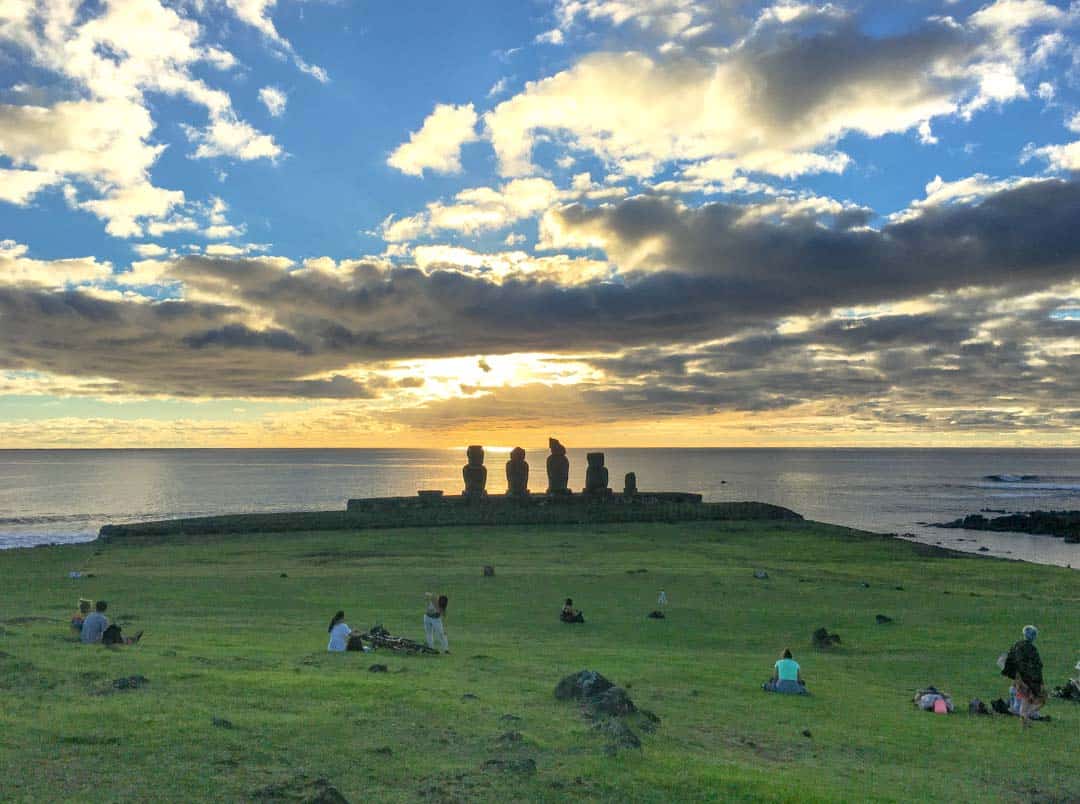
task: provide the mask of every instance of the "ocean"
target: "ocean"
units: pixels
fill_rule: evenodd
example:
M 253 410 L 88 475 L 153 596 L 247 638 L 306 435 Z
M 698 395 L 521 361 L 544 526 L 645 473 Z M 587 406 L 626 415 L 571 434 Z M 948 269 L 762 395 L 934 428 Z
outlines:
M 621 490 L 625 472 L 635 471 L 639 490 L 701 492 L 707 501 L 756 500 L 789 507 L 807 518 L 879 532 L 910 534 L 909 538 L 971 552 L 985 545 L 993 555 L 1080 568 L 1080 547 L 1052 537 L 929 528 L 925 523 L 948 521 L 984 509 L 1015 511 L 1080 508 L 1080 449 L 654 449 L 598 448 L 605 452 L 613 489 Z M 229 513 L 341 509 L 349 497 L 412 495 L 419 489 L 442 489 L 447 493 L 461 492 L 464 449 L 77 450 L 0 450 L 0 548 L 93 540 L 102 524 Z M 507 450 L 488 448 L 489 494 L 505 491 L 504 471 Z M 527 449 L 532 490 L 546 489 L 546 448 Z M 584 484 L 586 449 L 569 449 L 572 489 Z

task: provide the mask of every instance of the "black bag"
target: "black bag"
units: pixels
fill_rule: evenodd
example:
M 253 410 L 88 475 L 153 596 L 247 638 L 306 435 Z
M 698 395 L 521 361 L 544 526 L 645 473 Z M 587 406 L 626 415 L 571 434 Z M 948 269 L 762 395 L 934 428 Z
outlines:
M 101 641 L 103 645 L 119 645 L 124 644 L 124 639 L 121 632 L 121 627 L 116 624 L 110 624 L 103 633 Z
M 346 651 L 363 651 L 364 649 L 362 637 L 358 634 L 354 634 L 349 637 L 346 647 Z

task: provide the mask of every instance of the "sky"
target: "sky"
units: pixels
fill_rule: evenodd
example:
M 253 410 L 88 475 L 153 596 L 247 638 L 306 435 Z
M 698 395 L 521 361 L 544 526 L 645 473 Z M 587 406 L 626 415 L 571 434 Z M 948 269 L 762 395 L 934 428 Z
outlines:
M 542 445 L 551 434 L 571 446 L 1080 446 L 1080 3 L 1063 0 L 932 1 L 556 0 L 379 3 L 356 0 L 0 0 L 0 447 L 447 447 L 471 443 Z

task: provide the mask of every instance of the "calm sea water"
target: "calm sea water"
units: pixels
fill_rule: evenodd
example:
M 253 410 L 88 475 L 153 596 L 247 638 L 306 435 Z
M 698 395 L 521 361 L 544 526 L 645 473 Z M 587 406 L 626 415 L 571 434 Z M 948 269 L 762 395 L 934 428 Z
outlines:
M 881 532 L 909 533 L 919 540 L 974 551 L 986 545 L 994 555 L 1080 567 L 1080 547 L 1051 537 L 930 529 L 919 523 L 947 521 L 984 508 L 1012 511 L 1080 508 L 1080 450 L 751 449 L 609 449 L 605 451 L 613 488 L 621 489 L 624 472 L 635 471 L 640 489 L 700 491 L 708 501 L 759 500 L 792 508 L 808 518 Z M 110 450 L 0 451 L 0 548 L 91 540 L 102 524 L 238 512 L 341 509 L 349 497 L 411 495 L 421 488 L 460 492 L 464 450 L 319 449 L 315 450 Z M 489 492 L 503 491 L 505 452 L 488 450 Z M 546 449 L 528 450 L 533 490 L 544 490 Z M 572 488 L 580 488 L 584 482 L 585 450 L 570 450 Z

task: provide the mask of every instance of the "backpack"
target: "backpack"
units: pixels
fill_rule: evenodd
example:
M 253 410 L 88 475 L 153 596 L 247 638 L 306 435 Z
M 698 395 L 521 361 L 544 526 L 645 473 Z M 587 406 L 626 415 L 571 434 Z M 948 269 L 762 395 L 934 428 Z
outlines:
M 110 624 L 105 630 L 102 635 L 101 643 L 104 645 L 119 645 L 125 643 L 121 633 L 121 627 L 116 624 Z

